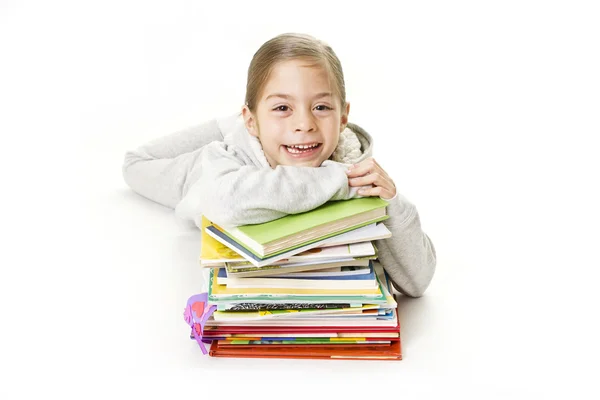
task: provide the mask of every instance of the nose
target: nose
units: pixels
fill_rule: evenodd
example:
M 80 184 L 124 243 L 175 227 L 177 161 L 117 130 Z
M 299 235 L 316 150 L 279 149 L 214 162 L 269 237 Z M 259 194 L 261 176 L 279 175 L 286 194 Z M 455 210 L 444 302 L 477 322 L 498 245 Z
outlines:
M 295 126 L 294 132 L 312 132 L 316 130 L 316 126 L 313 115 L 310 111 L 299 111 L 295 113 L 294 128 Z

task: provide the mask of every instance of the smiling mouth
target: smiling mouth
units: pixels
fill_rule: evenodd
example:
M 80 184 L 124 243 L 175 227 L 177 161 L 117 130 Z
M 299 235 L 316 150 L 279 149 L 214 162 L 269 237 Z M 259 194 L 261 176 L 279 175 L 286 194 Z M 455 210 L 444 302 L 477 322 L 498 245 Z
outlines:
M 309 143 L 311 144 L 289 145 L 284 145 L 284 146 L 289 153 L 294 154 L 307 154 L 312 152 L 319 148 L 323 144 L 319 143 Z

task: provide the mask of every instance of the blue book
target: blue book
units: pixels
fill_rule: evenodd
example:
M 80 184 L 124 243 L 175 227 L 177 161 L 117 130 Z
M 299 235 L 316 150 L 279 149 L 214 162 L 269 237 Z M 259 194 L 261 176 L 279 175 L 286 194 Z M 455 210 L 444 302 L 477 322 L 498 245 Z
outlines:
M 220 268 L 217 275 L 217 282 L 231 288 L 270 288 L 303 289 L 311 288 L 318 289 L 374 289 L 378 287 L 378 284 L 372 262 L 370 262 L 368 274 L 332 276 L 306 277 L 286 277 L 285 274 L 269 277 L 256 277 L 234 278 L 228 276 L 225 268 Z
M 375 272 L 373 267 L 371 263 L 368 268 L 369 272 L 364 274 L 340 275 L 328 275 L 318 276 L 310 275 L 310 273 L 306 273 L 308 277 L 300 277 L 301 273 L 297 273 L 290 277 L 287 276 L 287 274 L 283 274 L 274 276 L 265 276 L 258 278 L 253 278 L 263 280 L 267 282 L 274 279 L 290 279 L 313 280 L 375 280 Z M 225 279 L 229 277 L 225 268 L 219 268 L 218 277 L 220 279 Z M 249 282 L 251 278 L 235 278 L 238 279 L 243 279 Z

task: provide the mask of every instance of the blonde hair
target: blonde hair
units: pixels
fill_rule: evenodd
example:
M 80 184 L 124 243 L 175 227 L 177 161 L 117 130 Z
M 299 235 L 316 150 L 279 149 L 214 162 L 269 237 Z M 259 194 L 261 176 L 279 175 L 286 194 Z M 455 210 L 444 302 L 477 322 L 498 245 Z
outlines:
M 259 98 L 273 68 L 279 62 L 297 59 L 304 59 L 324 68 L 328 71 L 333 92 L 340 99 L 342 108 L 346 105 L 345 83 L 341 63 L 334 51 L 329 45 L 307 34 L 285 33 L 277 36 L 264 43 L 253 56 L 248 71 L 245 103 L 251 111 L 255 112 Z

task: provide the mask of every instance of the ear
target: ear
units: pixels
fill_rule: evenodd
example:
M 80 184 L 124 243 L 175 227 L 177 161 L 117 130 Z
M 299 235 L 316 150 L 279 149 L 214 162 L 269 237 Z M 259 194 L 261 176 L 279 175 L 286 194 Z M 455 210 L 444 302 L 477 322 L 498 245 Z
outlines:
M 250 110 L 247 105 L 244 105 L 243 109 L 242 110 L 242 114 L 244 121 L 245 126 L 248 131 L 252 136 L 259 137 L 259 133 L 257 120 L 255 116 Z
M 348 124 L 348 117 L 350 109 L 350 103 L 347 102 L 346 105 L 342 111 L 340 129 L 340 133 L 345 129 L 347 124 Z

